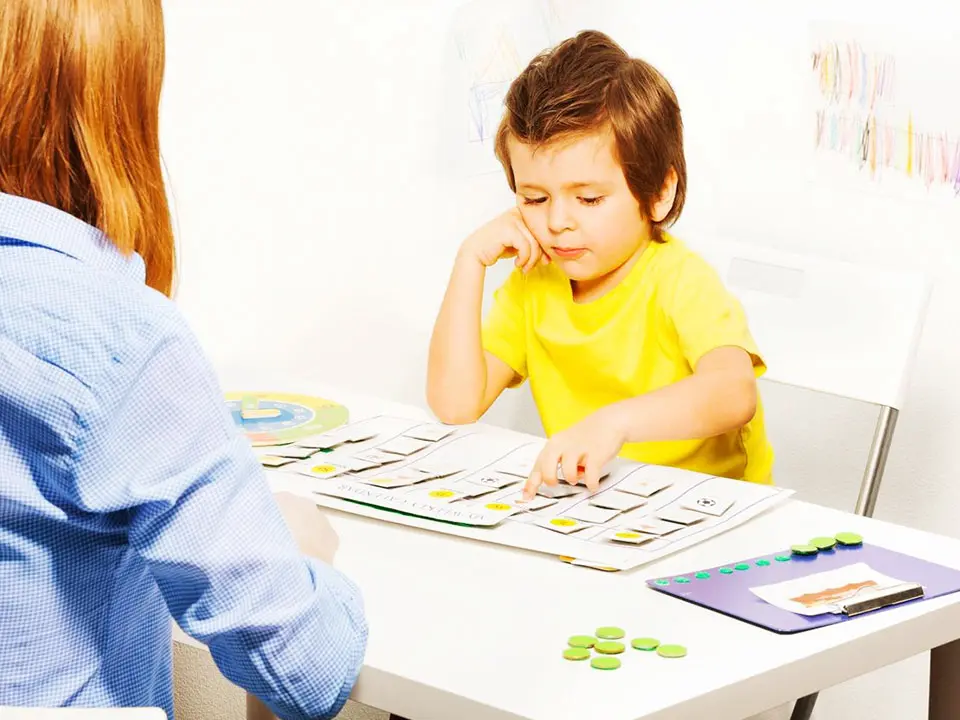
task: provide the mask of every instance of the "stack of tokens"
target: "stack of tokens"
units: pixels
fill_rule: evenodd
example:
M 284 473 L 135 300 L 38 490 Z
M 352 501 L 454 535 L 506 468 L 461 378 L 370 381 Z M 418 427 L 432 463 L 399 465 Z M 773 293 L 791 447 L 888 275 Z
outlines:
M 616 656 L 622 654 L 626 649 L 624 643 L 620 642 L 625 636 L 624 630 L 613 625 L 597 628 L 595 635 L 574 635 L 568 639 L 568 647 L 563 653 L 564 660 L 581 661 L 590 659 L 590 663 L 593 668 L 603 670 L 613 670 L 621 667 L 621 661 Z M 635 650 L 650 652 L 656 651 L 662 658 L 681 658 L 687 654 L 686 648 L 680 645 L 662 645 L 658 640 L 651 638 L 636 638 L 631 641 L 631 645 Z M 592 649 L 596 655 L 590 654 Z
M 856 547 L 862 545 L 863 539 L 859 534 L 848 532 L 841 532 L 832 537 L 818 537 L 811 539 L 808 543 L 804 543 L 791 546 L 791 554 L 801 556 L 812 556 L 817 554 L 822 551 L 831 551 L 838 545 L 845 547 Z

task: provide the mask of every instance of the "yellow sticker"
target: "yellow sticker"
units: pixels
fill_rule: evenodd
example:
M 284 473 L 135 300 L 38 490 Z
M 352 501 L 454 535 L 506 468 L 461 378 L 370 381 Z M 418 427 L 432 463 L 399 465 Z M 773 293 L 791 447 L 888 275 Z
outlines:
M 560 527 L 570 527 L 576 525 L 576 521 L 570 519 L 564 518 L 554 518 L 549 521 L 552 525 Z
M 336 470 L 336 467 L 332 465 L 319 465 L 313 467 L 311 471 L 315 473 L 321 474 L 325 474 L 333 472 Z
M 488 509 L 498 511 L 506 511 L 512 509 L 511 505 L 500 503 L 490 503 L 485 506 Z
M 429 497 L 442 498 L 449 498 L 454 496 L 456 494 L 452 491 L 448 490 L 434 490 L 429 493 Z
M 631 532 L 617 532 L 615 537 L 623 539 L 636 539 L 640 537 L 640 534 Z

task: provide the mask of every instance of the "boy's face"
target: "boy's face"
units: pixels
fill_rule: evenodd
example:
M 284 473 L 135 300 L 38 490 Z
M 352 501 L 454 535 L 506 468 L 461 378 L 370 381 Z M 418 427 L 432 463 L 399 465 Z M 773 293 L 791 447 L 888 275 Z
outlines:
M 549 257 L 573 281 L 588 281 L 601 279 L 619 269 L 650 241 L 650 228 L 628 186 L 622 170 L 614 155 L 614 139 L 610 132 L 600 132 L 536 148 L 510 137 L 508 150 L 516 184 L 518 206 L 526 224 Z

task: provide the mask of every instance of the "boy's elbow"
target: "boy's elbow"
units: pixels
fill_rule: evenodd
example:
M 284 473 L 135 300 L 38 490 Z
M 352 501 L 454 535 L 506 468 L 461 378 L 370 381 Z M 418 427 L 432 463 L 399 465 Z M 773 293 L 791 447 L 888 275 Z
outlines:
M 453 402 L 448 394 L 437 391 L 428 386 L 427 395 L 427 402 L 431 411 L 440 422 L 450 425 L 461 425 L 473 423 L 479 420 L 481 414 L 477 408 L 469 407 L 464 403 Z
M 758 396 L 755 378 L 751 378 L 738 384 L 739 386 L 734 402 L 731 403 L 732 412 L 731 423 L 737 429 L 742 428 L 752 421 L 756 414 L 758 407 Z

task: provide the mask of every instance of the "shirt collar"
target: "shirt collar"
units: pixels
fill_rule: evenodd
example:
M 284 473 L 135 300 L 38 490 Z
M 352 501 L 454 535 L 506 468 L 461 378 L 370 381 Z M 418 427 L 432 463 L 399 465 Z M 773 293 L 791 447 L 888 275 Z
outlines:
M 140 282 L 145 282 L 145 264 L 137 252 L 124 256 L 100 230 L 54 207 L 21 197 L 0 193 L 0 246 L 19 242 L 47 248 L 62 253 L 99 269 L 124 275 Z

